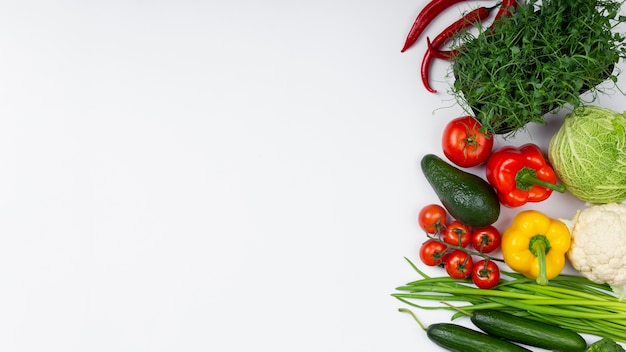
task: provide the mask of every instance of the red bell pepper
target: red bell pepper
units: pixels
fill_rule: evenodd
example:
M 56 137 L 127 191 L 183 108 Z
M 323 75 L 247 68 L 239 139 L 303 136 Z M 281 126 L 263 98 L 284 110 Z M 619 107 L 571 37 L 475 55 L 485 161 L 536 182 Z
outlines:
M 563 193 L 565 189 L 564 185 L 556 184 L 557 178 L 553 169 L 546 160 L 540 148 L 536 144 L 528 143 L 520 147 L 506 146 L 493 152 L 487 162 L 486 169 L 486 179 L 496 190 L 500 201 L 504 206 L 515 207 L 521 206 L 528 202 L 539 202 L 548 198 L 553 190 Z

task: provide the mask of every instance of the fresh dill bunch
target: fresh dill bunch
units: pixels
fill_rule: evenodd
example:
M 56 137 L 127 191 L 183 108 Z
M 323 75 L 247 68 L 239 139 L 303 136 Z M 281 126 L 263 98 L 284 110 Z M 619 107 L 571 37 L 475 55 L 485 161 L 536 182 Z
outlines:
M 451 68 L 455 78 L 451 91 L 462 107 L 479 120 L 486 131 L 498 134 L 511 134 L 523 128 L 529 123 L 545 123 L 544 114 L 556 111 L 566 105 L 577 107 L 586 103 L 580 95 L 585 92 L 591 92 L 591 100 L 595 100 L 599 91 L 598 85 L 608 80 L 616 82 L 618 73 L 614 66 L 620 59 L 626 57 L 626 37 L 615 30 L 626 18 L 620 14 L 622 2 L 611 0 L 531 0 L 519 4 L 515 12 L 509 17 L 501 17 L 492 28 L 483 29 L 476 35 L 468 35 L 463 39 L 461 51 Z

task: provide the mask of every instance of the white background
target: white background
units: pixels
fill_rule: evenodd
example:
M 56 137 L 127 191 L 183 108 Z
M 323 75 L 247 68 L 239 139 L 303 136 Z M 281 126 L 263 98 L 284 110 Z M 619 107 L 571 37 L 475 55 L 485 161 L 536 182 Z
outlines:
M 399 53 L 408 30 L 424 1 L 190 1 L 65 1 L 1 1 L 0 11 L 0 345 L 0 351 L 92 352 L 109 351 L 438 351 L 409 317 L 396 311 L 402 305 L 390 296 L 396 286 L 418 278 L 402 257 L 415 259 L 423 237 L 415 220 L 421 206 L 438 201 L 419 170 L 419 161 L 425 153 L 440 154 L 439 136 L 446 121 L 463 113 L 447 92 L 447 63 L 436 61 L 431 81 L 439 94 L 426 93 L 419 80 L 419 66 L 425 47 L 423 40 L 406 53 Z M 557 195 L 534 208 L 547 209 L 553 217 L 571 217 L 582 204 L 567 195 Z M 518 144 L 530 139 L 543 147 L 560 122 L 557 118 L 546 126 L 533 127 L 507 143 Z M 459 15 L 459 8 L 440 18 L 427 33 L 431 37 Z M 426 324 L 448 320 L 448 312 L 418 312 Z M 622 95 L 601 101 L 606 107 L 626 108 Z M 513 214 L 505 210 L 498 224 L 503 227 Z

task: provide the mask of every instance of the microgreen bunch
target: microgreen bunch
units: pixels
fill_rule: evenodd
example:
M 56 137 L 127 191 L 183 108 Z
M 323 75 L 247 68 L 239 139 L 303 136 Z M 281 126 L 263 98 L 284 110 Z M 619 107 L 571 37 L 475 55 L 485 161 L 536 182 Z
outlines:
M 626 20 L 620 13 L 622 2 L 610 0 L 530 0 L 520 4 L 511 17 L 502 16 L 492 29 L 486 29 L 475 35 L 471 33 L 460 39 L 462 49 L 451 68 L 456 80 L 451 89 L 461 106 L 476 117 L 487 131 L 499 134 L 513 133 L 529 123 L 544 123 L 544 115 L 566 106 L 576 107 L 595 100 L 600 90 L 599 85 L 608 80 L 615 82 L 619 73 L 614 71 L 616 63 L 626 56 L 626 37 L 616 29 Z M 590 91 L 590 101 L 584 101 L 580 94 Z

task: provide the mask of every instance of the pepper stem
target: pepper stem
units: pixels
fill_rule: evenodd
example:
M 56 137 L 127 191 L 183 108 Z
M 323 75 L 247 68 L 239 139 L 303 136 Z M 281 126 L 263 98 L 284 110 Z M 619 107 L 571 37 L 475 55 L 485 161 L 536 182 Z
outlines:
M 542 285 L 548 285 L 547 272 L 547 266 L 546 255 L 549 251 L 551 247 L 549 242 L 545 235 L 537 234 L 531 238 L 529 245 L 529 249 L 533 255 L 534 255 L 538 258 L 539 270 L 539 274 L 536 280 L 537 284 Z
M 528 167 L 524 167 L 518 171 L 516 177 L 516 185 L 518 189 L 527 190 L 531 188 L 536 185 L 556 191 L 562 193 L 564 193 L 566 189 L 564 185 L 557 184 L 542 180 L 538 178 L 536 170 Z

